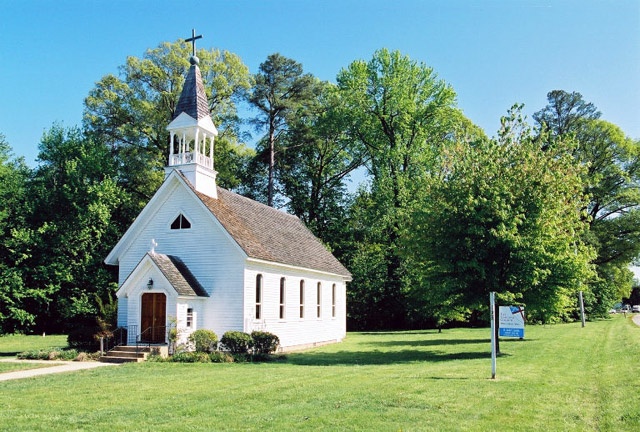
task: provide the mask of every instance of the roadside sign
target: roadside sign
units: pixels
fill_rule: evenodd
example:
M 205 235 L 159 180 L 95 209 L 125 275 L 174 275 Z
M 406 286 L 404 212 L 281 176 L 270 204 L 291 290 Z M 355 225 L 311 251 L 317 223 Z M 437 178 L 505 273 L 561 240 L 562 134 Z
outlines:
M 524 308 L 517 306 L 499 306 L 499 336 L 504 337 L 524 338 L 524 323 L 525 319 L 524 314 Z

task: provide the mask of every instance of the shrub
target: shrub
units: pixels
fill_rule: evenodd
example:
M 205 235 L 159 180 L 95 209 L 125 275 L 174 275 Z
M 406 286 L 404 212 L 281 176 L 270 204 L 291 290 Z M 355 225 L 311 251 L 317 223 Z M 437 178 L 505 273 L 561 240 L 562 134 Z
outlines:
M 169 361 L 170 360 L 159 355 L 153 354 L 148 357 L 147 358 L 147 362 L 160 362 L 160 363 Z
M 88 326 L 80 325 L 69 333 L 67 338 L 69 347 L 84 350 L 95 351 L 99 349 L 99 339 L 96 339 L 95 335 L 97 332 L 95 326 Z
M 222 345 L 233 354 L 240 354 L 247 353 L 251 345 L 251 335 L 243 332 L 235 331 L 227 331 L 223 336 L 221 340 Z
M 23 352 L 17 355 L 18 360 L 19 359 L 46 360 L 61 360 L 70 361 L 76 359 L 80 353 L 74 349 L 69 350 L 65 350 L 58 348 L 52 348 L 50 349 L 36 350 Z
M 189 341 L 195 345 L 195 351 L 201 353 L 211 353 L 215 351 L 217 347 L 218 341 L 217 335 L 213 331 L 209 330 L 201 329 L 193 332 L 189 337 Z
M 218 351 L 214 351 L 209 354 L 209 357 L 212 363 L 221 363 L 234 362 L 234 357 L 231 355 L 227 353 Z
M 181 352 L 174 355 L 170 357 L 170 362 L 191 363 L 210 363 L 211 361 L 209 354 L 200 352 Z
M 256 331 L 251 332 L 252 344 L 252 349 L 254 354 L 269 354 L 275 352 L 279 344 L 279 340 L 278 336 L 268 332 Z

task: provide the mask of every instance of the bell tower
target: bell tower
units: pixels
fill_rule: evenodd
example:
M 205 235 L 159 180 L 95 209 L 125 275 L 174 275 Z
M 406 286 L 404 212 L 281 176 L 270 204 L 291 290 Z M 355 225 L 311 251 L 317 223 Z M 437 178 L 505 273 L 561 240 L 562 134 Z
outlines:
M 203 36 L 195 36 L 195 30 L 192 30 L 192 37 L 185 40 L 192 43 L 192 54 L 189 60 L 191 64 L 172 120 L 167 127 L 170 134 L 170 151 L 168 165 L 165 169 L 165 178 L 174 169 L 179 170 L 188 180 L 196 190 L 213 198 L 217 198 L 216 179 L 217 173 L 214 168 L 214 139 L 218 134 L 210 115 L 208 102 L 199 67 L 199 60 L 195 53 L 195 41 Z

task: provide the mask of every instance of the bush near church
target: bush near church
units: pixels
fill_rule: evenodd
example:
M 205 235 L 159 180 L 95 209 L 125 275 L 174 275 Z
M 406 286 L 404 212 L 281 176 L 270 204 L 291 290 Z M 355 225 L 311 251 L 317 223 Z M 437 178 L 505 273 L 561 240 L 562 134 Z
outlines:
M 194 344 L 196 352 L 203 353 L 211 353 L 217 350 L 218 342 L 218 337 L 213 331 L 204 329 L 200 329 L 193 332 L 189 337 L 189 341 Z
M 250 334 L 238 331 L 229 331 L 225 332 L 221 340 L 222 345 L 229 351 L 233 354 L 247 354 L 252 345 L 252 340 Z
M 268 354 L 272 353 L 276 351 L 279 345 L 279 338 L 274 334 L 268 332 L 256 331 L 251 332 L 252 348 L 253 354 Z

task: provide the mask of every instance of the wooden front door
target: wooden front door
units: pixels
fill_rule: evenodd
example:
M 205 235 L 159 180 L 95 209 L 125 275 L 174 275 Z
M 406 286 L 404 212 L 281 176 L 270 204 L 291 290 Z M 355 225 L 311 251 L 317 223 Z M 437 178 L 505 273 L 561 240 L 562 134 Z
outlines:
M 141 340 L 145 342 L 156 343 L 165 343 L 166 325 L 166 296 L 162 293 L 143 293 L 141 301 Z

